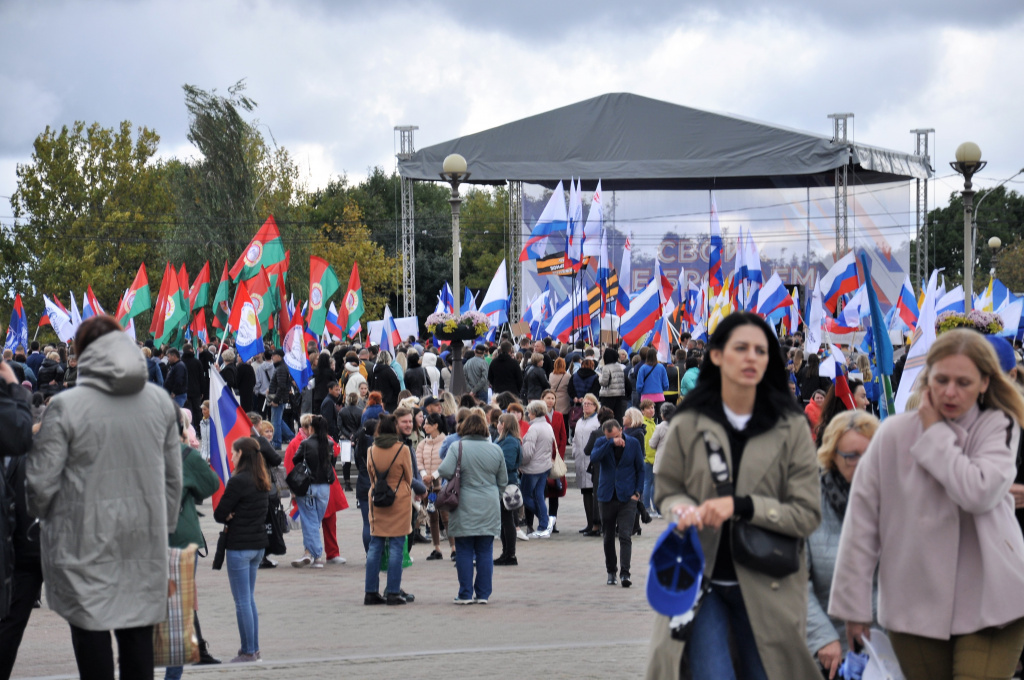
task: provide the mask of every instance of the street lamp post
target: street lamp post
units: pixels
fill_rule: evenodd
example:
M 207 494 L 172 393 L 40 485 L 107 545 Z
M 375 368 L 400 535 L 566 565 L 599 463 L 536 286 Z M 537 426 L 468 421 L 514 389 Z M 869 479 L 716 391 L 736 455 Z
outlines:
M 977 144 L 970 142 L 965 142 L 958 147 L 955 154 L 956 161 L 950 163 L 951 167 L 964 177 L 964 188 L 962 192 L 964 208 L 964 267 L 963 275 L 964 279 L 965 311 L 970 311 L 973 306 L 973 275 L 974 255 L 972 226 L 973 222 L 973 198 L 975 193 L 972 188 L 972 176 L 986 166 L 986 162 L 981 160 L 981 151 Z
M 467 170 L 467 160 L 459 154 L 450 154 L 443 160 L 441 178 L 451 185 L 451 196 L 449 200 L 452 211 L 452 233 L 453 285 L 454 310 L 457 314 L 461 307 L 460 259 L 461 249 L 459 226 L 460 217 L 461 197 L 459 193 L 459 184 L 469 178 L 470 174 Z M 450 346 L 453 359 L 451 392 L 460 397 L 467 389 L 463 368 L 461 340 L 452 340 Z
M 993 280 L 996 276 L 996 270 L 998 262 L 998 255 L 1002 244 L 1001 239 L 997 236 L 992 236 L 987 243 L 991 251 L 991 260 L 990 275 Z

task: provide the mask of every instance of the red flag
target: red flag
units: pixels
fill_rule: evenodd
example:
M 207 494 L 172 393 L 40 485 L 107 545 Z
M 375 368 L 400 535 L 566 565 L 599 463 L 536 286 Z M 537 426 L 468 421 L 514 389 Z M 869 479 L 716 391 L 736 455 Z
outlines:
M 117 310 L 116 320 L 124 325 L 126 320 L 150 308 L 150 300 L 149 283 L 144 261 L 140 266 L 136 276 L 128 290 L 127 294 L 123 296 Z
M 205 307 L 208 302 L 210 279 L 209 263 L 207 260 L 189 289 L 189 306 L 190 310 L 194 310 L 197 305 L 197 298 L 200 307 Z
M 246 275 L 250 277 L 260 265 L 269 265 L 282 259 L 284 254 L 279 230 L 272 215 L 270 215 L 242 254 L 231 268 L 230 273 L 232 280 L 237 280 L 243 272 L 243 270 L 247 270 Z
M 52 295 L 52 299 L 56 306 L 62 310 L 66 314 L 70 317 L 70 312 L 66 308 L 59 300 L 56 295 Z
M 167 262 L 151 321 L 150 332 L 154 337 L 162 337 L 167 300 L 168 293 L 171 287 L 172 280 L 176 280 L 176 275 L 171 265 Z

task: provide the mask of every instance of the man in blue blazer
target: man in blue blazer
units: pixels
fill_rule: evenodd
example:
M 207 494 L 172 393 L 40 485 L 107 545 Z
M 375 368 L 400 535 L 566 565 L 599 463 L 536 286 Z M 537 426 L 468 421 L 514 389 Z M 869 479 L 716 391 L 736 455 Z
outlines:
M 627 588 L 631 586 L 630 572 L 631 540 L 638 500 L 642 494 L 644 454 L 641 447 L 633 437 L 623 437 L 621 425 L 614 419 L 605 422 L 602 427 L 603 437 L 596 442 L 591 457 L 591 462 L 599 467 L 600 472 L 597 499 L 600 505 L 608 586 L 616 585 L 616 562 L 615 537 L 618 536 L 621 556 L 621 570 L 619 574 L 622 587 Z

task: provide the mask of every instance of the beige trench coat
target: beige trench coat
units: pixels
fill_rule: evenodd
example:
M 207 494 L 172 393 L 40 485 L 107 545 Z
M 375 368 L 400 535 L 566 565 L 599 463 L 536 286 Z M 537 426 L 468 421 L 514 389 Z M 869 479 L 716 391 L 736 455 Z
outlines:
M 748 440 L 739 476 L 735 481 L 736 496 L 751 496 L 754 504 L 753 524 L 788 535 L 807 538 L 821 522 L 818 465 L 805 418 L 795 414 L 785 416 L 771 429 Z M 785 578 L 776 578 L 736 565 L 736 572 L 763 666 L 770 680 L 818 680 L 821 676 L 805 642 L 808 588 L 807 560 L 802 556 L 799 571 Z M 696 505 L 716 495 L 702 434 L 709 431 L 721 444 L 731 469 L 731 453 L 725 428 L 708 416 L 690 411 L 673 418 L 662 453 L 655 462 L 655 504 L 666 511 L 679 504 Z M 667 616 L 656 616 L 646 678 L 659 680 L 678 678 L 683 644 L 670 638 Z M 706 560 L 705 579 L 713 573 L 721 531 L 707 528 L 699 533 Z

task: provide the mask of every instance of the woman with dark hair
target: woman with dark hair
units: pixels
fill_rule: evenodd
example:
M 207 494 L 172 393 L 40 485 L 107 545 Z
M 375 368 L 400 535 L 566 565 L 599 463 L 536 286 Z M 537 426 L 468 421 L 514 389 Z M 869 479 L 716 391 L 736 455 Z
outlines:
M 378 353 L 376 361 L 367 380 L 370 390 L 380 393 L 384 409 L 388 413 L 393 412 L 397 407 L 399 399 L 398 395 L 402 390 L 401 382 L 393 366 L 393 360 L 390 353 L 382 350 Z
M 330 355 L 326 351 L 322 351 L 318 356 L 316 366 L 314 370 L 314 385 L 312 395 L 312 402 L 314 409 L 318 409 L 327 395 L 329 390 L 329 383 L 335 380 L 335 373 L 332 367 L 332 360 Z
M 831 385 L 831 379 L 819 375 L 820 363 L 819 357 L 814 353 L 808 356 L 801 370 L 803 375 L 798 374 L 797 377 L 799 381 L 799 391 L 805 401 L 809 401 L 816 390 L 827 391 Z
M 241 642 L 239 653 L 231 662 L 254 662 L 260 660 L 258 611 L 253 597 L 258 568 L 268 544 L 265 521 L 267 513 L 270 478 L 257 442 L 253 438 L 245 437 L 235 441 L 232 447 L 233 471 L 223 495 L 214 512 L 214 520 L 225 525 L 227 536 L 225 559 Z
M 413 396 L 421 398 L 430 394 L 430 390 L 428 386 L 428 379 L 425 371 L 421 364 L 419 353 L 414 350 L 410 350 L 407 355 L 407 368 L 404 375 L 404 380 L 406 388 Z
M 736 312 L 722 320 L 710 338 L 698 382 L 684 400 L 670 425 L 663 453 L 655 462 L 655 503 L 681 531 L 696 526 L 706 560 L 704 579 L 711 584 L 693 621 L 685 647 L 671 636 L 668 617 L 659 616 L 647 672 L 648 678 L 676 678 L 685 666 L 694 680 L 792 678 L 811 680 L 822 677 L 804 641 L 807 622 L 808 574 L 805 553 L 800 549 L 792 574 L 772 577 L 761 571 L 759 562 L 733 550 L 733 535 L 740 521 L 794 539 L 806 539 L 821 521 L 818 467 L 804 417 L 789 391 L 785 366 L 778 342 L 768 325 L 754 313 Z M 712 472 L 711 458 L 728 471 L 727 479 L 716 479 Z
M 444 429 L 447 423 L 443 415 L 436 413 L 430 413 L 425 416 L 423 427 L 426 436 L 416 447 L 415 453 L 422 478 L 430 483 L 430 492 L 434 494 L 439 493 L 441 486 L 439 480 L 433 478 L 433 473 L 441 464 L 440 450 L 444 437 Z M 442 520 L 447 524 L 447 511 L 437 510 L 428 513 L 428 518 L 433 550 L 426 559 L 430 561 L 444 559 L 440 550 L 440 527 Z M 454 536 L 449 535 L 449 541 L 451 552 L 455 552 Z
M 600 387 L 599 398 L 602 406 L 612 410 L 615 418 L 621 422 L 628 404 L 625 368 L 619 361 L 619 353 L 615 348 L 609 347 L 604 350 L 603 363 L 599 380 Z M 582 399 L 582 395 L 578 398 Z
M 403 553 L 403 548 L 412 523 L 412 495 L 411 484 L 413 477 L 412 454 L 399 435 L 395 416 L 385 414 L 380 417 L 373 444 L 367 455 L 367 468 L 371 490 L 377 484 L 378 476 L 394 493 L 393 502 L 388 506 L 377 505 L 371 501 L 369 506 L 370 538 L 366 562 L 364 605 L 405 605 L 408 601 L 401 588 Z M 379 575 L 385 541 L 389 548 L 387 583 L 384 596 L 379 593 Z
M 486 422 L 481 414 L 472 411 L 458 426 L 459 445 L 452 448 L 437 470 L 439 477 L 449 480 L 453 478 L 458 467 L 461 482 L 458 507 L 450 512 L 448 534 L 456 539 L 456 564 L 459 586 L 454 604 L 487 604 L 492 591 L 493 559 L 493 539 L 501 534 L 500 506 L 501 494 L 508 482 L 505 457 L 498 446 L 490 442 Z
M 322 569 L 326 561 L 320 530 L 330 496 L 330 486 L 335 480 L 333 446 L 328 435 L 326 421 L 321 415 L 313 415 L 310 419 L 310 436 L 303 440 L 293 458 L 293 464 L 298 465 L 304 462 L 309 470 L 312 480 L 305 496 L 298 496 L 296 500 L 300 516 L 305 551 L 303 556 L 293 561 L 291 566 L 299 568 L 309 566 Z
M 640 395 L 640 401 L 648 400 L 654 403 L 656 409 L 658 404 L 665 400 L 664 393 L 668 390 L 669 386 L 666 369 L 659 361 L 657 351 L 651 346 L 646 355 L 645 364 L 637 370 L 636 388 Z
M 361 419 L 361 423 L 364 424 L 371 419 L 379 419 L 380 416 L 387 413 L 383 405 L 381 393 L 377 391 L 369 392 L 366 405 L 362 412 Z
M 824 432 L 835 416 L 848 410 L 866 410 L 868 405 L 864 385 L 859 379 L 849 379 L 850 398 L 853 404 L 853 409 L 843 399 L 836 395 L 834 384 L 829 388 L 821 405 L 819 418 L 817 425 L 814 429 L 815 445 L 820 448 L 822 444 Z
M 508 391 L 497 394 L 494 398 L 494 403 L 503 411 L 507 411 L 510 404 L 515 403 L 519 403 L 519 398 L 514 394 Z

